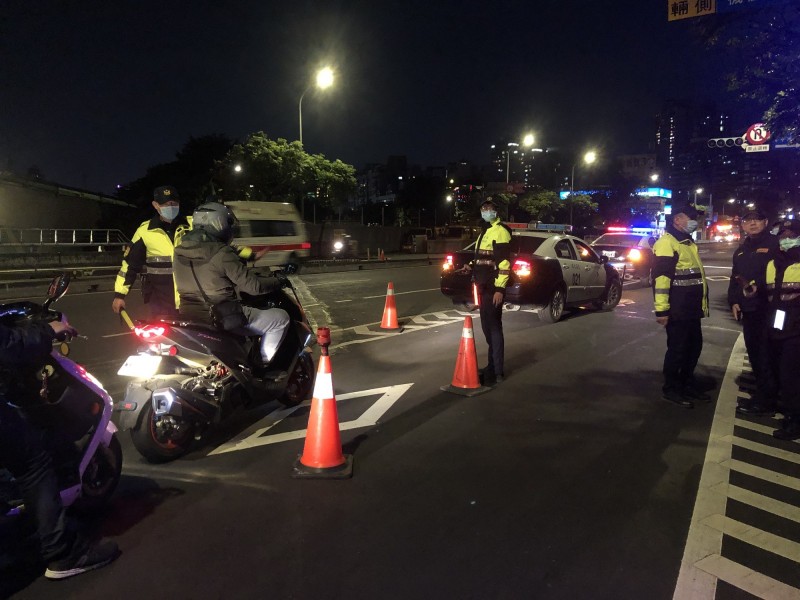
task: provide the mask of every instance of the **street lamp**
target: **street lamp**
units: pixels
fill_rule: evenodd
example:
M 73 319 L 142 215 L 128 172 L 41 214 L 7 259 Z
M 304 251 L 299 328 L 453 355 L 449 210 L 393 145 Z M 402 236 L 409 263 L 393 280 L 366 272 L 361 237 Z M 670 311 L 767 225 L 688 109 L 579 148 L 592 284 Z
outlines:
M 514 142 L 509 142 L 507 146 L 506 153 L 507 157 L 506 174 L 506 183 L 509 184 L 510 164 L 510 148 L 512 145 L 517 147 L 521 144 Z M 524 136 L 522 144 L 526 147 L 531 147 L 534 143 L 534 135 L 529 133 Z M 517 150 L 514 150 L 514 153 L 517 153 Z
M 319 89 L 325 89 L 329 87 L 333 84 L 334 75 L 332 70 L 330 67 L 326 67 L 317 72 L 315 83 Z M 299 139 L 301 146 L 303 143 L 302 112 L 302 101 L 305 94 L 314 86 L 310 84 L 304 91 L 300 97 L 298 105 L 299 119 Z
M 658 181 L 659 177 L 660 176 L 656 173 L 652 173 L 650 176 L 650 180 L 654 183 Z
M 570 225 L 574 224 L 573 223 L 573 206 L 574 182 L 575 168 L 578 164 L 576 162 L 572 167 L 571 173 L 570 184 L 570 192 L 569 196 L 570 204 Z M 595 151 L 589 151 L 584 154 L 583 158 L 583 162 L 588 165 L 589 165 L 595 162 L 597 158 L 597 155 Z

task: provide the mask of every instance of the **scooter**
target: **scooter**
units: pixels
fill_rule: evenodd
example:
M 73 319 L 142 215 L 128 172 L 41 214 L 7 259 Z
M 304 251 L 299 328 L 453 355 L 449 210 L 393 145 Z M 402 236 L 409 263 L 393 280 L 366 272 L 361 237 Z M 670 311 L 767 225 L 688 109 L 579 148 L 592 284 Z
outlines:
M 108 500 L 116 488 L 120 478 L 122 465 L 122 449 L 116 434 L 117 428 L 111 421 L 113 401 L 100 382 L 83 367 L 68 358 L 71 334 L 63 332 L 54 350 L 44 363 L 29 369 L 16 369 L 3 375 L 4 382 L 9 388 L 9 396 L 26 419 L 45 429 L 47 449 L 51 454 L 58 481 L 63 505 L 87 510 L 96 509 Z M 41 305 L 33 302 L 14 302 L 0 305 L 0 323 L 16 326 L 35 320 L 52 321 L 62 319 L 64 315 L 49 308 L 67 292 L 70 278 L 67 273 L 53 279 L 45 301 Z M 0 468 L 0 493 L 6 500 L 0 504 L 0 515 L 12 516 L 21 512 L 23 507 L 20 493 L 12 476 Z
M 176 319 L 148 323 L 134 322 L 124 310 L 120 313 L 137 338 L 146 345 L 125 361 L 117 374 L 132 378 L 127 387 L 124 401 L 115 407 L 119 429 L 130 431 L 134 446 L 144 458 L 153 463 L 162 463 L 181 457 L 212 427 L 226 418 L 237 408 L 249 408 L 274 400 L 291 407 L 309 398 L 312 393 L 315 373 L 311 348 L 316 341 L 296 292 L 289 280 L 285 279 L 286 289 L 292 290 L 293 298 L 282 289 L 260 296 L 243 296 L 243 303 L 258 308 L 284 308 L 291 318 L 289 328 L 269 366 L 270 373 L 262 373 L 258 336 L 245 337 L 215 328 L 211 323 Z

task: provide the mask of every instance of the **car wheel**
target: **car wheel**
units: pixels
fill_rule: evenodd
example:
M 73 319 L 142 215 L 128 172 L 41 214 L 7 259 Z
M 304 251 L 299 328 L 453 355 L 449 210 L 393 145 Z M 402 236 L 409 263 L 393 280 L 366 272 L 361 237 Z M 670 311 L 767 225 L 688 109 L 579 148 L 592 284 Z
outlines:
M 539 314 L 539 318 L 544 321 L 550 323 L 555 323 L 561 319 L 565 306 L 565 293 L 563 287 L 558 287 L 553 293 L 547 305 L 540 310 Z
M 459 311 L 464 312 L 473 312 L 478 306 L 470 302 L 454 302 L 454 308 Z
M 598 309 L 605 310 L 613 310 L 620 302 L 622 294 L 622 283 L 618 280 L 613 280 L 610 284 L 607 290 L 606 289 L 605 299 L 598 300 L 595 305 Z

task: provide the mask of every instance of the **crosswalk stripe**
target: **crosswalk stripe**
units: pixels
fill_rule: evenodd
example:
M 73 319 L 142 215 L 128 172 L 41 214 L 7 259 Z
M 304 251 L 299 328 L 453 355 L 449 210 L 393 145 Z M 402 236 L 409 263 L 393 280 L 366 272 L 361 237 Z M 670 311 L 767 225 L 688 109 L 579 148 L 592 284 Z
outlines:
M 741 461 L 732 459 L 721 463 L 721 466 L 728 468 L 732 471 L 734 471 L 771 483 L 795 490 L 800 492 L 800 479 L 782 474 Z
M 781 517 L 800 523 L 800 507 L 795 506 L 755 492 L 733 485 L 728 485 L 723 482 L 719 483 L 710 489 L 723 494 L 727 494 L 728 498 L 750 505 L 762 510 Z
M 800 600 L 800 590 L 757 572 L 717 554 L 712 554 L 695 563 L 698 568 L 722 580 L 759 598 L 782 600 Z
M 721 514 L 716 514 L 703 519 L 702 524 L 756 547 L 767 551 L 795 562 L 800 562 L 800 543 L 795 542 L 733 519 Z
M 762 454 L 797 464 L 800 464 L 800 453 L 792 451 L 788 451 L 752 441 L 732 435 L 724 437 L 722 441 L 727 441 L 737 446 L 758 452 Z

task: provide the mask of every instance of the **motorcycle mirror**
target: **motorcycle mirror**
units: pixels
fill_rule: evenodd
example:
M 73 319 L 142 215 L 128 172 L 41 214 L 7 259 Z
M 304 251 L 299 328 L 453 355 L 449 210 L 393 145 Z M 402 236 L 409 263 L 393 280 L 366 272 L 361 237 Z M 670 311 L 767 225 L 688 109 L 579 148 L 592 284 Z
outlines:
M 53 278 L 48 289 L 45 307 L 58 300 L 67 292 L 70 282 L 70 277 L 69 273 L 65 272 Z

